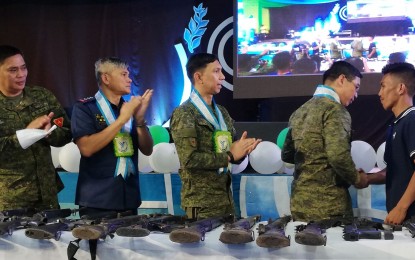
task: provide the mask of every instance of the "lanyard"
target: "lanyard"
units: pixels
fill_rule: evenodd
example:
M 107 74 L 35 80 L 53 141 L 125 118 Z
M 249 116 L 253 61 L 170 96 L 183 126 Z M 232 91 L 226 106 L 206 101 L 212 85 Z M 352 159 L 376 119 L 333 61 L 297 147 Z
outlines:
M 113 110 L 109 102 L 100 90 L 95 94 L 96 101 L 97 99 L 97 104 L 98 108 L 104 117 L 105 120 L 108 126 L 109 125 L 114 122 L 116 118 Z M 128 175 L 130 173 L 134 174 L 135 172 L 133 161 L 130 157 L 117 157 L 117 163 L 114 175 L 114 177 L 121 175 L 125 179 Z M 132 118 L 130 118 L 123 126 L 120 132 L 131 133 L 132 125 Z
M 335 101 L 339 103 L 340 103 L 340 99 L 338 95 L 334 90 L 334 89 L 328 86 L 324 85 L 318 85 L 316 90 L 313 96 L 324 97 L 326 97 Z
M 200 95 L 196 89 L 193 89 L 190 96 L 190 100 L 194 106 L 195 106 L 208 122 L 209 122 L 213 125 L 216 130 L 220 130 L 227 131 L 227 127 L 223 118 L 223 116 L 221 112 L 218 108 L 214 101 L 215 100 L 212 100 L 213 104 L 217 117 L 214 116 L 213 112 L 211 107 L 207 105 L 205 101 L 202 99 Z

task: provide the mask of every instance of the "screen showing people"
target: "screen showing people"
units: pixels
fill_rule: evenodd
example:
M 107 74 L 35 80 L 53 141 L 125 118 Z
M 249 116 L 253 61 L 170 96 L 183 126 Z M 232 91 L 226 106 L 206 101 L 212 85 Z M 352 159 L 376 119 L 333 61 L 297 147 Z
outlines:
M 380 73 L 382 68 L 389 62 L 389 58 L 399 56 L 407 62 L 415 64 L 415 52 L 409 47 L 415 45 L 414 25 L 415 17 L 415 0 L 394 0 L 372 1 L 366 0 L 344 1 L 294 1 L 278 0 L 274 1 L 246 0 L 235 0 L 237 40 L 237 64 L 236 77 L 247 77 L 267 75 L 290 75 L 324 73 L 334 61 L 345 60 L 355 64 L 363 72 L 375 72 Z M 288 71 L 279 72 L 279 57 L 285 57 L 290 54 L 290 65 Z M 285 55 L 275 55 L 284 51 Z

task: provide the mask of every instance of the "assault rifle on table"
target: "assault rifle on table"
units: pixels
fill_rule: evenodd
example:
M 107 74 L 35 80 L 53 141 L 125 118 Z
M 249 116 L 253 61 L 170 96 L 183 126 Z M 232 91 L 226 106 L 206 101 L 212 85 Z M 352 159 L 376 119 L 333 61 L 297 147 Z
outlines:
M 112 239 L 114 236 L 114 234 L 118 228 L 123 227 L 131 226 L 148 217 L 147 215 L 126 215 L 128 216 L 116 217 L 118 218 L 108 219 L 102 220 L 100 224 L 94 225 L 83 225 L 76 227 L 72 230 L 72 234 L 75 238 L 87 240 L 93 240 L 104 239 L 109 235 Z
M 72 219 L 60 218 L 57 223 L 52 223 L 43 225 L 30 227 L 25 230 L 25 235 L 30 238 L 37 239 L 50 239 L 54 238 L 55 240 L 59 240 L 61 235 L 61 231 L 70 231 L 76 227 L 83 225 L 91 225 L 98 224 L 103 220 L 101 219 L 115 218 L 120 215 L 115 211 L 113 212 L 103 212 L 95 213 L 91 215 L 84 215 L 79 219 Z
M 325 219 L 317 221 L 311 221 L 305 225 L 303 224 L 296 226 L 295 231 L 296 229 L 295 241 L 300 244 L 312 246 L 319 246 L 323 245 L 326 246 L 327 239 L 326 234 L 326 229 L 333 227 L 340 226 L 344 223 L 350 223 L 350 218 L 336 217 L 334 218 Z
M 275 220 L 269 219 L 268 224 L 264 225 L 265 224 L 260 223 L 258 227 L 258 236 L 256 240 L 257 245 L 261 247 L 268 248 L 280 248 L 290 246 L 290 236 L 285 236 L 285 231 L 286 225 L 291 221 L 291 217 L 290 215 L 284 216 Z
M 368 219 L 364 218 L 355 218 L 352 223 L 344 226 L 343 231 L 343 238 L 347 241 L 357 241 L 361 239 L 382 239 L 382 232 L 384 240 L 393 240 L 394 236 L 392 231 L 399 229 L 399 227 L 393 226 L 388 225 Z
M 173 230 L 169 235 L 170 241 L 178 243 L 193 243 L 201 241 L 204 241 L 206 232 L 210 231 L 229 221 L 233 220 L 234 216 L 230 214 L 230 215 L 225 216 L 208 218 L 196 221 L 188 224 L 185 228 Z
M 155 231 L 156 232 L 169 233 L 176 229 L 180 228 L 184 228 L 187 220 L 186 216 L 164 215 L 156 215 L 151 216 L 147 218 L 142 219 L 135 224 L 130 226 L 120 227 L 115 231 L 118 236 L 129 237 L 141 237 L 148 236 L 151 232 Z
M 225 223 L 224 231 L 221 232 L 219 239 L 222 242 L 226 244 L 242 244 L 250 242 L 255 240 L 255 236 L 252 227 L 260 220 L 261 216 L 259 215 L 252 216 L 245 218 L 240 219 L 233 223 Z
M 0 235 L 6 234 L 11 235 L 15 229 L 26 228 L 32 226 L 38 226 L 55 221 L 60 218 L 65 218 L 79 211 L 79 209 L 56 209 L 44 210 L 35 214 L 32 217 L 30 211 L 24 212 L 26 210 L 22 210 L 12 210 L 9 212 L 7 212 L 8 218 L 2 220 L 4 221 L 0 223 Z M 3 216 L 7 216 L 4 213 Z M 17 214 L 13 216 L 11 214 Z

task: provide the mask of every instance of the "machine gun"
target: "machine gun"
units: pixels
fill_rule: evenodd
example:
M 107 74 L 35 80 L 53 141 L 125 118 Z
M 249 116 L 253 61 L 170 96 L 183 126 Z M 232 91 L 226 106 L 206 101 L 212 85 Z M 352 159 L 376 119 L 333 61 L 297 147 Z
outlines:
M 10 214 L 13 210 L 7 213 L 10 216 L 0 223 L 0 235 L 6 234 L 11 235 L 15 229 L 24 228 L 31 226 L 38 226 L 55 221 L 60 218 L 65 218 L 79 211 L 78 209 L 51 209 L 49 210 L 44 210 L 40 212 L 36 213 L 32 216 L 27 216 L 30 211 L 25 212 L 21 210 L 14 211 L 14 213 L 18 215 L 11 216 Z
M 285 231 L 286 225 L 291 221 L 291 217 L 289 214 L 288 216 L 284 216 L 273 221 L 273 220 L 269 219 L 266 225 L 260 223 L 258 227 L 258 236 L 256 240 L 257 245 L 261 247 L 268 248 L 280 248 L 290 246 L 290 236 L 285 236 Z
M 38 226 L 28 227 L 25 231 L 25 235 L 30 238 L 35 239 L 50 239 L 54 238 L 55 240 L 59 240 L 61 235 L 61 231 L 70 231 L 76 227 L 84 225 L 92 225 L 99 224 L 103 219 L 116 218 L 118 215 L 118 213 L 114 211 L 115 212 L 103 212 L 95 213 L 92 215 L 84 215 L 79 219 L 71 219 L 61 218 L 55 223 L 47 224 Z
M 390 226 L 371 220 L 364 218 L 357 218 L 350 224 L 344 226 L 343 231 L 343 238 L 347 241 L 357 241 L 361 239 L 382 239 L 382 232 L 384 240 L 393 240 L 394 236 L 392 231 L 397 229 L 394 226 Z
M 75 238 L 87 240 L 92 240 L 105 239 L 108 235 L 113 239 L 114 234 L 118 228 L 130 226 L 137 223 L 142 220 L 149 217 L 146 215 L 130 215 L 128 216 L 124 216 L 116 218 L 103 220 L 100 224 L 94 225 L 86 224 L 88 225 L 83 225 L 76 227 L 72 230 L 72 234 Z
M 224 223 L 229 221 L 235 217 L 233 215 L 224 216 L 208 218 L 196 221 L 189 224 L 184 228 L 180 229 L 173 230 L 169 235 L 170 241 L 178 243 L 195 243 L 200 241 L 204 241 L 206 232 L 208 232 L 218 227 Z
M 169 233 L 176 229 L 180 228 L 184 228 L 185 224 L 187 220 L 186 216 L 162 215 L 155 215 L 148 218 L 144 218 L 137 223 L 131 226 L 119 227 L 116 231 L 117 236 L 130 237 L 142 237 L 147 236 L 153 231 L 165 233 Z
M 255 240 L 254 232 L 251 228 L 260 220 L 261 216 L 259 215 L 252 216 L 245 218 L 240 219 L 233 223 L 225 223 L 224 231 L 221 232 L 219 239 L 222 242 L 226 244 L 242 244 L 250 242 Z

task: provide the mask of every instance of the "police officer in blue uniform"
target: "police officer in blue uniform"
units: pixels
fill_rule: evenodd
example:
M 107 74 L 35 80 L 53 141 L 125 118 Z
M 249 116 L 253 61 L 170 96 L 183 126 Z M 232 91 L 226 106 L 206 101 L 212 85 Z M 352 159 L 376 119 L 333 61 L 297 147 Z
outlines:
M 139 189 L 138 166 L 138 148 L 143 154 L 148 155 L 152 154 L 153 141 L 146 125 L 145 115 L 152 96 L 153 90 L 146 90 L 142 96 L 132 96 L 129 102 L 124 100 L 122 96 L 130 93 L 131 81 L 129 75 L 127 63 L 117 58 L 105 58 L 97 61 L 95 65 L 96 76 L 99 87 L 99 91 L 92 97 L 81 100 L 74 105 L 72 116 L 72 130 L 74 141 L 79 148 L 81 155 L 80 167 L 76 193 L 75 203 L 82 208 L 81 215 L 90 214 L 94 212 L 111 211 L 120 212 L 130 210 L 136 213 L 141 201 Z

